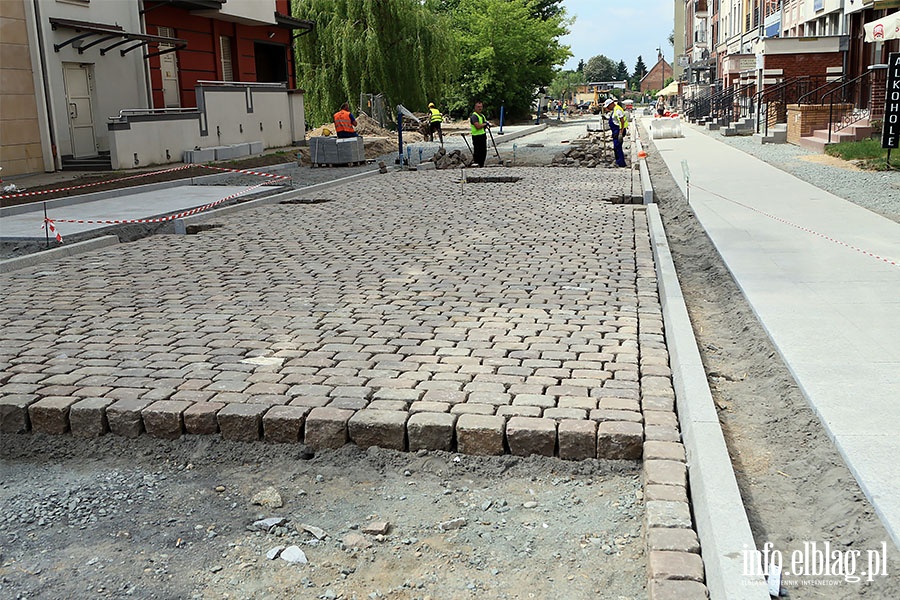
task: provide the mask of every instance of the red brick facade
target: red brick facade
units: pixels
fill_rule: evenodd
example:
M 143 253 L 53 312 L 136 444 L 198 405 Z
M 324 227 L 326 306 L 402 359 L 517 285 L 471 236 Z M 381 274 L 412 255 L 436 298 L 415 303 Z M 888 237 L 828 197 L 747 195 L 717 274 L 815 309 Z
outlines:
M 263 44 L 277 52 L 283 52 L 286 64 L 288 87 L 295 88 L 294 64 L 291 48 L 292 30 L 274 25 L 262 26 L 250 26 L 228 21 L 193 15 L 189 11 L 170 5 L 157 5 L 147 2 L 153 8 L 145 13 L 148 34 L 159 35 L 159 26 L 172 28 L 174 37 L 187 40 L 187 47 L 176 51 L 179 94 L 182 107 L 196 107 L 196 101 L 194 87 L 199 80 L 219 81 L 223 79 L 220 35 L 230 38 L 233 69 L 233 80 L 243 82 L 257 82 L 256 57 L 257 44 Z M 164 108 L 162 73 L 159 57 L 151 57 L 149 62 L 153 108 Z M 289 0 L 275 0 L 276 11 L 285 15 L 290 15 Z
M 673 78 L 673 67 L 663 59 L 660 58 L 656 64 L 650 70 L 640 82 L 640 92 L 657 91 L 663 88 L 667 79 Z
M 843 58 L 841 52 L 833 52 L 829 53 L 803 53 L 781 54 L 768 54 L 764 56 L 764 69 L 783 69 L 783 78 L 787 79 L 804 75 L 811 76 L 826 76 L 828 68 L 843 68 Z

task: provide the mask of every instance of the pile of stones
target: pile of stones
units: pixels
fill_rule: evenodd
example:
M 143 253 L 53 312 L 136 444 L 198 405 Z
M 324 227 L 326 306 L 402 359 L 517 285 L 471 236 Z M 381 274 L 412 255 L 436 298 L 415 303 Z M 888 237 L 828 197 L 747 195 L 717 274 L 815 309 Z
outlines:
M 584 136 L 572 141 L 569 149 L 554 156 L 551 162 L 551 166 L 594 168 L 599 167 L 614 167 L 614 155 L 611 135 L 609 131 L 593 131 Z M 623 148 L 627 156 L 629 146 L 627 137 Z
M 466 167 L 470 164 L 471 160 L 470 156 L 457 148 L 448 153 L 444 148 L 439 148 L 430 160 L 435 163 L 435 169 L 453 169 Z

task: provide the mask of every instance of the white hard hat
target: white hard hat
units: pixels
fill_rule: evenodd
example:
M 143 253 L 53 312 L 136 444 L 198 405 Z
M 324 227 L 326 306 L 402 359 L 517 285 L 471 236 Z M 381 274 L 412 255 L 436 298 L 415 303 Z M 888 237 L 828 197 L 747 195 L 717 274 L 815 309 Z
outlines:
M 615 101 L 615 100 L 611 98 L 608 98 L 604 103 L 604 108 L 608 107 L 616 102 Z

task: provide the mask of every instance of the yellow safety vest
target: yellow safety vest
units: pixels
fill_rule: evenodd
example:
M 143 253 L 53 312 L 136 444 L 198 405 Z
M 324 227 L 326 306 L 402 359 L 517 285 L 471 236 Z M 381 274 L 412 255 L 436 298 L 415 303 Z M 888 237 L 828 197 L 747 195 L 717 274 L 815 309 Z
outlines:
M 486 135 L 486 131 L 484 128 L 480 129 L 476 128 L 475 125 L 470 123 L 470 135 L 474 137 L 481 135 Z M 478 120 L 482 124 L 486 122 L 486 120 L 484 116 L 474 111 L 473 114 Z
M 442 116 L 441 112 L 437 109 L 436 108 L 432 108 L 430 109 L 431 113 L 431 121 L 432 123 L 437 122 L 442 122 Z

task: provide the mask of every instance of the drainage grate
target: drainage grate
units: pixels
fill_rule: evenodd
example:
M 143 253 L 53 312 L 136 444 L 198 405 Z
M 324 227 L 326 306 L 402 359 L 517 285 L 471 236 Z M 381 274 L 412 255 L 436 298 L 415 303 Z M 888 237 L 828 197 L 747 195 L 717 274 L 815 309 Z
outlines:
M 512 176 L 474 176 L 476 177 L 467 176 L 465 181 L 468 183 L 513 183 L 519 181 L 522 177 Z
M 334 199 L 316 198 L 298 198 L 296 199 L 285 200 L 278 203 L 281 204 L 286 205 L 307 204 L 314 204 L 325 203 L 334 201 Z

